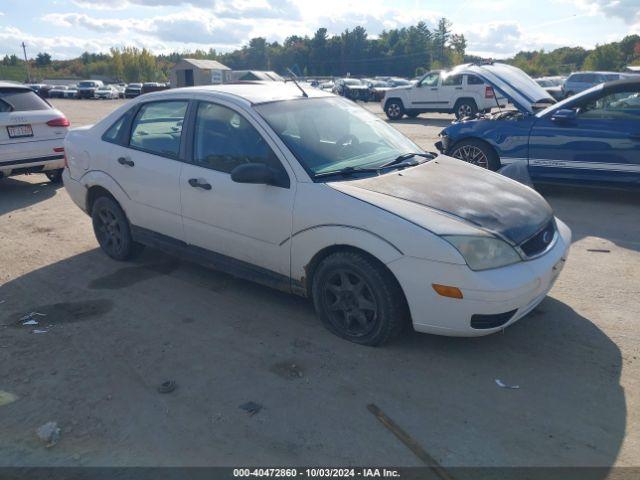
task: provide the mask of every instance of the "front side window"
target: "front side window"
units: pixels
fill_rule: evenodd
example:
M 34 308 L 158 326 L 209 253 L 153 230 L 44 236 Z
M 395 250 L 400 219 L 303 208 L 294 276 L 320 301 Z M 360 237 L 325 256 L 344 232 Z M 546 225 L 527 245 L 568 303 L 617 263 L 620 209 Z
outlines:
M 164 101 L 148 103 L 141 106 L 133 121 L 129 146 L 151 153 L 177 159 L 179 153 L 182 128 L 188 102 L 181 100 L 175 101 Z
M 432 87 L 437 86 L 440 75 L 439 72 L 434 72 L 426 75 L 423 78 L 420 83 L 423 86 Z
M 259 113 L 288 147 L 311 176 L 348 167 L 358 168 L 367 167 L 375 168 L 392 160 L 402 154 L 413 152 L 424 152 L 417 145 L 385 122 L 356 104 L 345 99 L 329 97 L 330 98 L 314 98 L 266 103 L 255 107 Z
M 239 113 L 229 108 L 217 104 L 201 102 L 198 107 L 195 125 L 194 148 L 193 160 L 196 165 L 225 173 L 230 173 L 239 165 L 250 163 L 263 163 L 279 171 L 284 170 L 275 154 L 260 133 Z
M 596 100 L 592 100 L 587 103 L 580 106 L 579 117 L 587 119 L 626 120 L 640 120 L 640 91 L 636 90 L 629 90 L 604 95 Z

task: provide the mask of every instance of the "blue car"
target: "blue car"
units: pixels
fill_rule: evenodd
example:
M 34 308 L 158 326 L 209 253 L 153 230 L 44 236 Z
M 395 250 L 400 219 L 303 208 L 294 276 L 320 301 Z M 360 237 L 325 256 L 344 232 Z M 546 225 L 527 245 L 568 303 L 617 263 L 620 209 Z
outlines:
M 587 183 L 606 186 L 640 186 L 640 79 L 620 80 L 599 85 L 556 104 L 532 79 L 530 84 L 524 81 L 525 73 L 496 65 L 468 66 L 464 67 L 482 77 L 507 98 L 515 108 L 455 122 L 443 130 L 436 146 L 442 153 L 496 171 L 502 167 L 517 162 L 524 163 L 533 182 Z

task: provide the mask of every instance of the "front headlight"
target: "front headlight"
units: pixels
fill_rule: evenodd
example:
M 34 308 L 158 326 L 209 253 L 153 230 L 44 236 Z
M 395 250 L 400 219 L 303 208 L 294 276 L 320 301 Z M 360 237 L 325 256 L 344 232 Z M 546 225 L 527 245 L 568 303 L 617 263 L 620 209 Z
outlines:
M 506 266 L 520 261 L 521 259 L 515 249 L 505 242 L 499 239 L 491 237 L 475 236 L 443 236 L 443 238 L 454 246 L 458 250 L 472 270 L 484 270 Z

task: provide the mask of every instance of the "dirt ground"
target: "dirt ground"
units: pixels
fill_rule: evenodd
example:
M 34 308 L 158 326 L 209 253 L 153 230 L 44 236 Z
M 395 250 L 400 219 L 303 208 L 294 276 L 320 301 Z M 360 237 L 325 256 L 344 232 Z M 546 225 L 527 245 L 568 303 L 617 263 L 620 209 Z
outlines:
M 43 176 L 33 174 L 0 181 L 0 394 L 0 466 L 31 465 L 175 465 L 422 465 L 421 461 L 368 411 L 367 404 L 375 403 L 443 466 L 640 466 L 640 273 L 640 204 L 636 193 L 554 187 L 540 188 L 557 213 L 573 229 L 574 243 L 567 265 L 554 289 L 536 310 L 503 333 L 475 339 L 446 338 L 409 332 L 388 346 L 375 349 L 355 345 L 336 338 L 321 326 L 308 302 L 147 250 L 134 264 L 113 262 L 98 249 L 88 217 L 72 204 L 64 189 L 47 183 Z M 451 118 L 444 114 L 396 122 L 396 127 L 430 150 L 438 132 Z M 121 102 L 53 100 L 76 126 L 95 121 Z M 62 429 L 58 444 L 48 449 L 35 435 L 35 429 L 52 420 Z M 31 312 L 43 313 L 36 326 L 23 326 L 20 318 Z M 158 384 L 173 379 L 178 388 L 170 394 L 157 393 Z M 252 416 L 239 407 L 251 401 L 263 407 Z M 519 389 L 499 388 L 496 378 Z M 7 404 L 5 391 L 18 398 Z M 378 106 L 367 106 L 382 115 Z

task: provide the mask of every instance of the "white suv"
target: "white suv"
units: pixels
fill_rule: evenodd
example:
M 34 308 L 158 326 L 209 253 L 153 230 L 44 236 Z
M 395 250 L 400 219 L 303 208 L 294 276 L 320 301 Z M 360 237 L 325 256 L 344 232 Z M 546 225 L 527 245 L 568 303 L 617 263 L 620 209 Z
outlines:
M 410 86 L 397 88 L 387 91 L 383 101 L 383 107 L 388 119 L 397 120 L 404 116 L 415 117 L 422 113 L 428 112 L 453 113 L 459 118 L 474 116 L 477 112 L 488 111 L 497 106 L 505 107 L 507 103 L 505 98 L 500 97 L 496 98 L 493 88 L 477 76 L 469 74 L 459 74 L 442 71 L 431 71 L 426 74 L 416 83 Z
M 129 258 L 146 244 L 238 276 L 311 298 L 327 329 L 353 342 L 376 346 L 400 331 L 409 318 L 416 330 L 446 335 L 482 336 L 502 329 L 528 313 L 545 297 L 563 266 L 570 243 L 570 230 L 553 213 L 543 198 L 533 190 L 498 174 L 443 155 L 428 154 L 384 121 L 351 101 L 322 91 L 276 82 L 184 88 L 146 94 L 124 105 L 95 126 L 71 130 L 65 141 L 69 165 L 63 175 L 66 189 L 76 204 L 91 215 L 96 238 L 104 251 L 117 261 Z
M 0 82 L 0 178 L 27 173 L 44 173 L 53 182 L 60 182 L 64 161 L 64 148 L 63 141 L 70 125 L 63 113 L 53 107 L 45 100 L 41 98 L 28 86 L 6 82 Z

